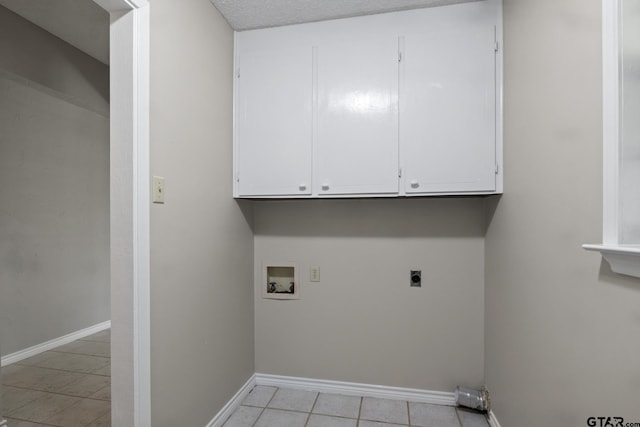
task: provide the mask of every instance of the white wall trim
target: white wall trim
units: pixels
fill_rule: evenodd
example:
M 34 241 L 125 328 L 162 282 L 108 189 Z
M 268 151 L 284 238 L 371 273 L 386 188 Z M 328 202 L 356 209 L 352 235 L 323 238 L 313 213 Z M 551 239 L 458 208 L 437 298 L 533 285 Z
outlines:
M 81 330 L 70 333 L 65 335 L 25 349 L 12 353 L 1 358 L 0 366 L 6 366 L 36 355 L 55 348 L 69 343 L 107 329 L 111 328 L 111 321 L 106 321 Z
M 134 8 L 135 18 L 134 56 L 135 70 L 134 100 L 135 104 L 134 120 L 135 128 L 134 147 L 134 169 L 133 182 L 134 198 L 133 202 L 134 212 L 134 231 L 133 235 L 134 253 L 133 263 L 134 269 L 134 359 L 136 427 L 151 427 L 151 371 L 150 328 L 150 209 L 151 193 L 150 170 L 150 16 L 149 3 L 145 0 L 128 0 Z
M 111 92 L 110 96 L 111 122 L 111 186 L 111 317 L 113 322 L 112 335 L 112 424 L 134 427 L 151 427 L 150 344 L 150 236 L 149 120 L 150 4 L 148 0 L 93 0 L 111 14 L 110 47 Z
M 255 386 L 270 386 L 327 393 L 401 400 L 447 406 L 455 406 L 455 397 L 454 393 L 405 388 L 326 380 L 264 374 L 255 373 L 205 427 L 221 427 L 241 404 Z M 491 412 L 490 417 L 491 427 L 501 427 Z
M 7 421 L 3 419 L 0 419 L 0 427 L 8 425 L 7 424 L 6 425 Z
M 273 386 L 294 389 L 298 389 L 329 393 L 348 395 L 380 398 L 398 400 L 404 400 L 438 405 L 455 406 L 455 396 L 453 392 L 444 392 L 366 384 L 305 378 L 273 375 L 256 373 L 255 377 L 256 381 L 256 385 Z
M 492 411 L 490 411 L 488 415 L 488 420 L 490 427 L 501 427 L 494 412 Z
M 602 22 L 603 94 L 603 231 L 602 244 L 584 244 L 582 248 L 592 251 L 599 251 L 604 259 L 610 264 L 612 272 L 640 278 L 640 242 L 623 243 L 622 232 L 624 225 L 621 211 L 622 205 L 621 162 L 625 155 L 622 145 L 622 115 L 621 98 L 623 59 L 621 49 L 624 42 L 622 32 L 622 0 L 602 0 Z
M 620 141 L 620 89 L 619 85 L 620 73 L 620 16 L 621 4 L 620 0 L 602 0 L 602 9 L 603 81 L 603 244 L 618 244 L 620 240 L 620 203 L 619 199 L 620 187 L 618 170 L 620 161 L 619 145 Z
M 256 385 L 256 375 L 254 374 L 249 379 L 241 388 L 230 400 L 216 415 L 207 425 L 206 427 L 221 427 L 233 413 L 241 404 L 250 392 Z

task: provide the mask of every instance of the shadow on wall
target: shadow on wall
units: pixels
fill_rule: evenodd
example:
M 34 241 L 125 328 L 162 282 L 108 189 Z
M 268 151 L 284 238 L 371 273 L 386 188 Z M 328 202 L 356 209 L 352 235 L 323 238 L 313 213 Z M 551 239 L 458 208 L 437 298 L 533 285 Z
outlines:
M 253 215 L 254 208 L 253 201 L 249 200 L 240 199 L 236 199 L 236 202 L 244 218 L 246 223 L 253 233 L 254 231 L 254 213 Z
M 492 221 L 502 195 L 494 195 L 484 198 L 484 233 L 486 233 Z
M 254 224 L 254 233 L 261 235 L 308 237 L 391 237 L 395 238 L 430 237 L 454 238 L 459 237 L 484 237 L 484 225 L 483 198 L 475 197 L 453 197 L 433 198 L 421 198 L 298 200 L 258 201 L 254 202 L 255 215 Z
M 90 57 L 86 56 L 80 51 L 69 45 L 64 45 L 64 48 L 59 51 L 60 56 L 74 69 L 78 80 L 84 81 L 87 87 L 108 106 L 110 101 L 109 70 L 109 66 L 102 63 Z M 86 60 L 79 61 L 77 56 L 82 56 Z
M 612 271 L 608 262 L 602 257 L 599 270 L 598 279 L 603 286 L 608 286 L 613 285 L 634 291 L 640 292 L 640 286 L 637 278 L 632 277 L 619 274 Z
M 0 5 L 0 40 L 8 41 L 0 45 L 0 75 L 41 90 L 45 88 L 49 94 L 105 116 L 109 115 L 109 66 L 88 55 L 6 8 Z M 108 14 L 103 19 L 108 20 Z

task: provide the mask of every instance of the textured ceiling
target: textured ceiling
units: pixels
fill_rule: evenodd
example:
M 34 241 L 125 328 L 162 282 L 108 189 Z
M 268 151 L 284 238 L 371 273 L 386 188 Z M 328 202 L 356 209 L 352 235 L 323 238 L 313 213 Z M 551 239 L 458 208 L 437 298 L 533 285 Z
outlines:
M 0 4 L 98 60 L 106 64 L 109 64 L 109 14 L 103 9 L 91 0 L 0 0 Z
M 477 0 L 211 0 L 216 7 L 225 17 L 234 30 L 243 30 L 310 22 L 403 10 L 468 2 Z
M 474 1 L 479 0 L 210 0 L 225 17 L 234 30 L 242 30 L 285 25 L 364 15 Z M 91 0 L 0 0 L 0 5 L 4 6 L 107 65 L 109 62 L 109 15 Z

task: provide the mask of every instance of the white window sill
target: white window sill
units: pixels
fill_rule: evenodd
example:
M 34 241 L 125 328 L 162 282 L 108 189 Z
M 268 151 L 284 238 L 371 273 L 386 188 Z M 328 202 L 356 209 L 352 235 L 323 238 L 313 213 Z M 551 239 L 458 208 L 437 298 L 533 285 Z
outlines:
M 582 247 L 587 250 L 600 252 L 610 265 L 613 272 L 621 274 L 640 278 L 640 245 L 584 244 Z

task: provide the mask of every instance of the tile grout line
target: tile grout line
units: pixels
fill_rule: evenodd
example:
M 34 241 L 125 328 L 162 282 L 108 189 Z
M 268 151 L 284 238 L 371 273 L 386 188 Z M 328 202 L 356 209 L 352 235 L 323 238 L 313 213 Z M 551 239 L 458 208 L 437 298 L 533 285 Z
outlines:
M 74 407 L 81 404 L 83 400 L 87 399 L 89 398 L 81 398 L 81 400 L 71 405 L 58 413 L 52 415 L 44 420 L 42 423 L 46 423 L 48 420 L 57 415 Z M 85 427 L 98 419 L 103 416 L 108 412 L 111 410 L 109 408 L 109 410 L 103 413 L 87 424 L 86 423 Z M 61 425 L 58 427 L 66 427 L 62 425 Z M 90 400 L 94 400 L 96 399 L 92 399 Z
M 85 425 L 85 427 L 90 425 L 98 420 L 104 416 L 108 413 L 110 412 L 111 408 L 106 412 L 105 412 L 94 419 L 90 422 Z
M 461 427 L 463 427 L 463 425 L 459 412 L 457 408 L 454 408 L 458 422 L 460 426 Z
M 262 409 L 259 415 L 256 419 L 256 420 L 252 425 L 252 427 L 254 427 L 260 419 L 266 410 L 268 406 L 271 402 L 275 396 L 275 395 L 280 388 L 278 387 L 276 387 L 274 392 L 269 400 L 266 404 Z M 257 387 L 257 385 L 251 390 L 253 391 Z
M 297 409 L 274 408 L 270 407 L 276 395 L 281 391 L 291 389 L 276 387 L 272 387 L 275 389 L 265 405 L 263 407 L 251 405 L 245 405 L 241 403 L 241 406 L 252 407 L 260 410 L 255 422 L 252 423 L 252 427 L 257 426 L 268 408 L 286 413 L 293 413 L 306 416 L 305 420 L 301 427 L 311 427 L 311 417 L 315 415 L 344 420 L 356 421 L 355 427 L 359 427 L 363 426 L 362 422 L 367 421 L 373 422 L 374 424 L 379 422 L 388 423 L 387 421 L 365 420 L 362 419 L 365 396 L 356 396 L 359 399 L 358 404 L 357 414 L 355 419 L 350 416 L 340 415 L 333 413 L 322 413 L 316 414 L 315 411 L 319 401 L 320 396 L 323 392 L 317 391 L 310 409 L 306 411 Z M 412 400 L 403 400 L 399 402 L 404 402 L 407 418 L 405 422 L 400 421 L 399 427 L 420 427 L 421 423 L 413 419 L 411 409 Z M 454 411 L 457 422 L 456 427 L 465 427 L 461 414 L 464 411 L 460 411 L 455 407 L 451 407 Z
M 53 353 L 70 354 L 88 356 L 99 357 L 106 358 L 110 358 L 110 356 L 106 356 L 102 354 L 98 354 L 82 353 L 77 352 L 67 351 L 53 349 L 48 351 Z M 20 362 L 15 362 L 18 363 Z
M 40 389 L 25 387 L 15 386 L 6 384 L 2 384 L 3 387 L 10 387 L 22 390 L 33 391 L 48 394 L 52 394 L 65 396 L 70 397 L 74 397 L 99 401 L 111 401 L 111 399 L 100 399 L 89 396 L 81 396 L 55 391 L 40 390 Z M 96 393 L 104 389 L 111 386 L 109 385 L 102 387 L 94 393 Z M 73 384 L 78 381 L 73 382 L 68 384 L 63 387 L 66 387 Z M 40 398 L 28 402 L 30 403 Z
M 85 397 L 73 395 L 62 393 L 50 392 L 33 389 L 25 388 L 19 388 L 22 390 L 34 391 L 43 393 L 47 395 L 55 395 L 68 397 L 77 399 L 81 400 L 71 405 L 73 406 L 79 403 L 83 400 L 89 400 L 99 402 L 106 402 L 111 403 L 111 400 L 102 399 L 98 399 L 91 397 Z M 12 418 L 12 414 L 35 402 L 39 400 L 43 399 L 48 396 L 41 396 L 37 398 L 29 401 L 18 407 L 12 409 L 11 411 L 7 412 L 7 417 Z M 29 420 L 23 420 L 25 421 L 34 422 Z M 18 388 L 17 386 L 13 388 Z
M 89 397 L 83 397 L 65 394 L 48 392 L 43 392 L 43 393 L 56 395 L 74 398 L 82 400 L 90 400 L 98 402 L 106 402 L 111 403 L 111 400 L 97 399 Z M 47 396 L 42 396 L 35 399 L 29 401 L 20 406 L 13 409 L 6 414 L 7 417 L 11 418 L 13 413 L 18 411 L 35 402 Z M 24 390 L 37 391 L 41 390 L 27 389 L 22 389 Z M 72 406 L 78 403 L 80 403 L 76 401 Z M 23 420 L 26 421 L 33 422 L 28 420 Z
M 13 363 L 19 364 L 22 360 L 26 360 L 40 356 L 47 353 L 60 353 L 80 355 L 101 357 L 110 358 L 111 353 L 109 350 L 109 357 L 101 354 L 93 354 L 84 352 L 80 352 L 77 350 L 70 350 L 60 349 L 65 346 L 63 345 L 35 354 L 34 355 Z M 99 343 L 94 341 L 89 342 L 87 343 Z M 111 343 L 102 343 L 105 344 L 109 344 L 109 348 Z M 72 342 L 71 344 L 76 342 Z M 64 344 L 67 345 L 69 344 Z
M 33 424 L 35 422 L 27 420 L 24 419 L 11 417 L 7 416 L 7 421 L 16 420 L 20 422 L 25 422 Z M 38 423 L 36 424 L 42 425 L 46 427 L 60 427 L 51 424 L 47 424 L 43 422 Z
M 0 382 L 4 387 L 18 391 L 40 394 L 40 396 L 27 401 L 7 412 L 7 420 L 15 420 L 19 422 L 35 423 L 44 427 L 65 427 L 59 423 L 53 424 L 48 421 L 67 411 L 89 402 L 103 402 L 111 407 L 111 398 L 106 399 L 93 397 L 97 393 L 111 387 L 109 383 L 92 392 L 88 396 L 68 393 L 61 390 L 77 385 L 87 379 L 110 379 L 111 375 L 96 373 L 110 366 L 111 360 L 111 355 L 90 354 L 71 351 L 62 351 L 55 349 L 49 350 L 51 358 L 66 357 L 80 357 L 76 360 L 89 359 L 99 360 L 107 363 L 97 369 L 80 371 L 69 368 L 65 369 L 43 366 L 39 364 L 29 364 L 19 361 L 15 363 L 20 378 L 20 370 L 28 370 L 33 369 L 47 375 L 63 378 L 63 374 L 74 374 L 79 377 L 52 390 L 35 388 L 34 385 L 26 386 L 5 383 L 1 377 Z M 20 415 L 20 411 L 31 405 L 38 405 L 38 401 L 49 398 L 53 398 L 59 396 L 73 399 L 71 405 L 63 407 L 51 413 L 46 414 L 46 418 L 40 421 L 30 419 L 33 414 L 26 416 Z M 99 343 L 103 345 L 110 345 L 110 341 L 85 339 L 79 339 L 74 342 L 81 341 L 83 345 L 87 345 Z M 110 412 L 110 408 L 97 416 L 84 426 L 90 425 Z
M 320 393 L 318 392 L 316 392 L 316 396 L 313 403 L 311 408 L 308 414 L 307 419 L 305 423 L 304 427 L 307 427 L 311 417 L 311 415 L 315 407 L 319 397 Z
M 312 413 L 310 414 L 315 415 L 336 418 L 353 420 L 357 420 L 357 417 L 353 417 L 341 415 L 321 413 Z M 308 414 L 308 411 L 304 411 L 291 409 L 277 408 L 267 408 L 270 409 L 285 412 L 299 413 L 304 414 Z M 248 408 L 263 409 L 263 406 L 248 405 L 242 404 L 240 406 L 246 407 Z
M 41 390 L 33 387 L 24 387 L 7 384 L 3 384 L 3 386 L 25 391 L 42 393 L 43 395 L 34 399 L 30 400 L 8 412 L 7 415 L 8 418 L 28 422 L 34 422 L 34 421 L 20 417 L 16 418 L 15 413 L 36 402 L 49 396 L 62 396 L 77 399 L 77 401 L 68 407 L 56 412 L 46 419 L 37 423 L 46 426 L 55 426 L 46 422 L 48 419 L 79 404 L 84 401 L 106 402 L 111 404 L 111 399 L 99 399 L 92 396 L 82 396 L 66 393 L 59 391 Z M 63 389 L 75 384 L 92 375 L 98 377 L 104 377 L 106 376 L 72 371 L 65 371 L 57 369 L 37 367 L 38 368 L 53 371 L 67 372 L 80 374 L 83 376 L 60 387 Z M 91 394 L 94 394 L 111 385 L 107 385 Z M 96 418 L 96 420 L 105 414 L 105 413 Z
M 49 350 L 49 352 L 56 353 L 56 355 L 51 355 L 51 359 L 58 357 L 62 355 L 70 355 L 79 356 L 92 357 L 104 359 L 111 359 L 111 357 L 109 356 L 91 354 L 81 353 L 76 353 L 72 352 L 64 351 Z M 16 365 L 25 366 L 37 366 L 35 365 L 27 365 L 23 363 L 20 363 L 24 361 L 19 361 L 15 362 Z M 28 360 L 29 358 L 25 359 L 23 360 Z M 48 360 L 50 359 L 44 359 L 46 360 L 44 361 Z
M 83 374 L 87 374 L 99 376 L 106 376 L 110 377 L 111 375 L 98 374 L 94 372 L 90 372 L 76 371 L 64 369 L 47 367 L 40 366 L 34 365 L 23 365 L 18 363 L 14 364 L 23 367 L 32 368 L 45 369 L 54 371 L 67 372 Z M 105 368 L 107 365 L 104 366 L 97 369 L 99 370 Z M 5 385 L 4 382 L 3 385 Z M 5 384 L 8 385 L 10 384 Z
M 42 421 L 37 421 L 21 418 L 13 418 L 18 420 L 33 423 L 39 423 L 47 425 L 51 425 L 52 424 L 47 424 L 46 421 L 47 420 L 52 417 L 59 414 L 78 403 L 80 402 L 76 402 L 52 414 L 44 420 Z M 43 398 L 39 398 L 31 402 L 29 402 L 29 404 L 34 403 Z M 11 410 L 10 414 L 17 411 L 18 409 L 12 411 Z M 21 409 L 27 406 L 28 404 L 20 408 L 19 409 Z M 7 415 L 8 417 L 12 417 L 11 415 Z
M 265 407 L 264 409 L 270 409 L 276 411 L 292 413 L 303 414 L 309 414 L 309 412 L 305 411 L 289 409 L 277 408 L 267 408 Z M 239 405 L 250 408 L 263 409 L 262 407 L 258 406 L 244 405 Z M 353 419 L 353 418 L 344 417 L 338 416 L 332 416 L 338 418 Z M 318 415 L 323 415 L 325 414 L 315 414 Z M 330 416 L 332 415 L 324 415 L 326 416 Z M 100 400 L 98 399 L 93 399 L 96 400 Z

